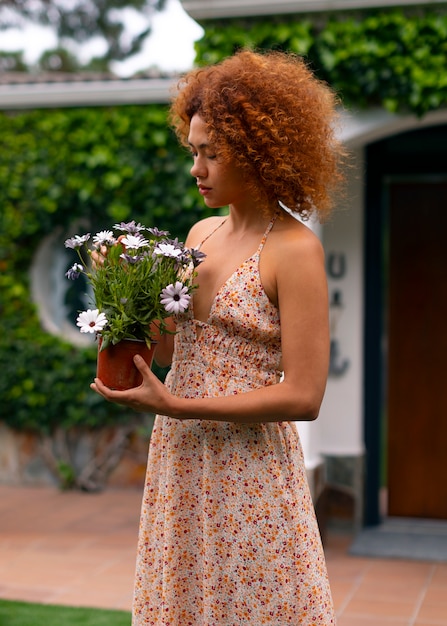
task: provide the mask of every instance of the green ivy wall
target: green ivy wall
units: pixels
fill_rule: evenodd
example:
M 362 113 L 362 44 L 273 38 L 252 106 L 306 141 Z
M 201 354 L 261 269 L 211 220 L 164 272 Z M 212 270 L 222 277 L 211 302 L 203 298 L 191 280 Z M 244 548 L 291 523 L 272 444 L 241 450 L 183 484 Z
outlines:
M 129 107 L 50 110 L 0 115 L 0 135 L 3 141 L 0 156 L 0 357 L 0 399 L 3 419 L 11 428 L 36 430 L 49 435 L 58 425 L 67 428 L 80 425 L 95 427 L 128 419 L 123 409 L 105 402 L 88 389 L 95 372 L 95 349 L 78 349 L 42 330 L 30 294 L 30 267 L 37 248 L 42 239 L 57 228 L 61 228 L 60 244 L 62 249 L 65 236 L 73 236 L 73 222 L 85 222 L 84 231 L 110 228 L 115 222 L 134 220 L 170 230 L 173 235 L 184 238 L 191 224 L 206 213 L 189 173 L 190 160 L 167 127 L 165 106 L 154 105 Z

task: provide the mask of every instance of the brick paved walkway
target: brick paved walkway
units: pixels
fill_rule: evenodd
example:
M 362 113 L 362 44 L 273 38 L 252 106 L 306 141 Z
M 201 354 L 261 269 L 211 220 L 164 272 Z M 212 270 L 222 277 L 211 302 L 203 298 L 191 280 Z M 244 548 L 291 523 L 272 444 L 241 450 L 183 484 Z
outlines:
M 75 492 L 61 493 L 57 489 L 0 486 L 0 598 L 45 603 L 130 610 L 141 494 L 140 490 L 109 490 L 100 494 L 87 494 Z M 338 615 L 338 626 L 447 626 L 447 564 L 410 561 L 360 558 L 347 555 L 350 537 L 329 535 L 326 552 L 329 574 Z

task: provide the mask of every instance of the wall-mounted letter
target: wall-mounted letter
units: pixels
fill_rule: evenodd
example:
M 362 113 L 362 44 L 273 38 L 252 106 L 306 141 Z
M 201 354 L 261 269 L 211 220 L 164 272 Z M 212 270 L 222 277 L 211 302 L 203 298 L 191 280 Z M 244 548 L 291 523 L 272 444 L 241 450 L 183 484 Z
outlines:
M 344 277 L 346 273 L 346 258 L 344 253 L 337 253 L 333 252 L 328 255 L 327 264 L 327 271 L 330 278 L 335 279 L 340 279 Z

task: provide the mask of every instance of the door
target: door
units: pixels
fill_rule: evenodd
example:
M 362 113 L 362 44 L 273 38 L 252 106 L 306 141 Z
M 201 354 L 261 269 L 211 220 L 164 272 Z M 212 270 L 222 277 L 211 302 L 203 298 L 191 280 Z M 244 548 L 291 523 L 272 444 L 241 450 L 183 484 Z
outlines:
M 447 182 L 393 182 L 389 188 L 389 259 L 387 417 L 388 455 L 388 515 L 395 516 L 447 519 Z

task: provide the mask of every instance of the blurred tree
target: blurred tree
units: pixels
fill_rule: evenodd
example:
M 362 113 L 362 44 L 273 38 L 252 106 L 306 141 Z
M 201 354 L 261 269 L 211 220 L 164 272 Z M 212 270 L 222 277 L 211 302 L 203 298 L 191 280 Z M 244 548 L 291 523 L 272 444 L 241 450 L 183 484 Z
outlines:
M 22 29 L 29 23 L 38 24 L 52 28 L 58 40 L 57 46 L 51 50 L 47 50 L 39 61 L 37 69 L 48 71 L 74 71 L 80 69 L 108 70 L 111 62 L 127 59 L 140 51 L 145 40 L 151 33 L 151 19 L 154 13 L 164 8 L 167 0 L 0 0 L 0 31 L 12 28 Z M 103 45 L 104 53 L 94 58 L 86 65 L 81 65 L 72 58 L 73 44 L 86 44 L 94 41 Z M 2 52 L 3 65 L 8 67 L 9 71 L 25 71 L 29 69 L 18 52 L 10 53 Z
M 67 72 L 76 72 L 82 67 L 75 55 L 72 54 L 63 48 L 57 48 L 55 49 L 46 50 L 41 56 L 39 60 L 39 69 L 46 72 L 52 72 L 56 71 Z
M 25 71 L 27 70 L 27 66 L 23 57 L 23 52 L 4 52 L 0 51 L 0 72 L 12 72 Z

